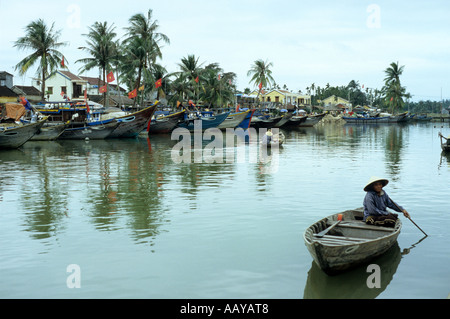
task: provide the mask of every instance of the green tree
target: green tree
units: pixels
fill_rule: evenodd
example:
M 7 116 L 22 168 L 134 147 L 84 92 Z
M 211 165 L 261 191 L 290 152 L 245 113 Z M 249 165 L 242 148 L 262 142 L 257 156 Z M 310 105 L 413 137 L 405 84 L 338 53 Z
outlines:
M 37 74 L 41 79 L 41 98 L 44 102 L 45 90 L 45 80 L 53 71 L 57 69 L 64 57 L 62 53 L 58 49 L 68 44 L 67 43 L 59 42 L 61 31 L 54 30 L 54 22 L 50 28 L 49 28 L 41 18 L 32 22 L 26 26 L 25 31 L 26 35 L 20 38 L 15 42 L 14 47 L 16 47 L 20 50 L 32 50 L 33 52 L 18 63 L 14 68 L 19 71 L 19 75 L 26 74 L 27 70 L 38 62 Z
M 398 62 L 396 63 L 392 62 L 389 67 L 385 70 L 385 86 L 383 87 L 383 91 L 385 96 L 384 100 L 386 106 L 391 108 L 391 112 L 394 113 L 398 108 L 402 108 L 404 105 L 404 101 L 403 99 L 406 95 L 406 88 L 401 86 L 400 77 L 404 70 L 404 66 L 399 66 Z
M 106 83 L 106 72 L 113 69 L 113 64 L 117 62 L 118 56 L 118 43 L 114 38 L 118 35 L 114 32 L 115 28 L 114 25 L 108 26 L 107 22 L 96 22 L 88 28 L 88 34 L 83 34 L 86 38 L 87 47 L 80 47 L 80 49 L 87 52 L 90 57 L 77 60 L 76 63 L 80 63 L 84 64 L 80 69 L 81 72 L 88 71 L 94 68 L 99 68 L 102 77 L 103 83 Z M 106 101 L 106 93 L 103 93 L 104 101 Z
M 263 87 L 269 87 L 271 84 L 276 82 L 272 76 L 272 72 L 269 68 L 273 67 L 273 63 L 268 61 L 264 62 L 264 61 L 260 59 L 256 60 L 247 73 L 247 76 L 251 76 L 249 83 L 255 83 L 253 84 L 260 87 L 257 97 L 257 101 Z
M 129 50 L 134 53 L 135 60 L 128 59 L 129 64 L 128 69 L 133 68 L 137 68 L 137 77 L 132 89 L 137 88 L 141 86 L 141 80 L 144 72 L 151 73 L 151 66 L 155 63 L 157 58 L 162 58 L 161 46 L 163 43 L 170 44 L 170 40 L 165 34 L 158 32 L 159 26 L 158 21 L 153 19 L 151 8 L 147 13 L 147 16 L 141 13 L 133 15 L 129 20 L 130 26 L 125 29 L 129 32 L 125 42 L 129 44 Z M 150 79 L 150 73 L 145 76 Z

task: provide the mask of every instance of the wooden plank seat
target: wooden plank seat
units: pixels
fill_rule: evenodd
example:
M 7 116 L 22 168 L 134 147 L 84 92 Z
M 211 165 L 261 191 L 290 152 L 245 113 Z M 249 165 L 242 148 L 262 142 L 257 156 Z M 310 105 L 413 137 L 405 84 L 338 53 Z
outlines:
M 377 226 L 369 225 L 362 221 L 358 221 L 346 222 L 342 221 L 337 227 L 344 227 L 360 229 L 373 230 L 379 231 L 394 232 L 395 230 L 394 228 L 379 226 Z
M 323 243 L 330 244 L 337 244 L 341 245 L 346 244 L 354 244 L 361 243 L 369 241 L 371 241 L 370 239 L 341 236 L 329 235 L 325 235 L 322 237 L 316 237 L 316 239 Z M 318 234 L 313 234 L 316 235 Z

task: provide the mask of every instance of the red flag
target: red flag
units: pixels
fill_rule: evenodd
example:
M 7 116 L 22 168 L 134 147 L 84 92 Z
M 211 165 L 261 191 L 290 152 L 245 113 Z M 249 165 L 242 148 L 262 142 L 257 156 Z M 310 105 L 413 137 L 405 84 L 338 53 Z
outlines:
M 199 77 L 197 76 L 195 80 L 196 83 L 200 82 L 199 81 Z
M 99 93 L 103 93 L 107 92 L 107 86 L 106 85 L 99 88 Z
M 157 88 L 161 87 L 162 83 L 162 79 L 160 79 L 156 81 L 155 84 L 155 88 Z
M 115 78 L 112 72 L 110 72 L 107 76 L 107 82 L 109 83 L 114 81 L 115 79 Z
M 262 89 L 262 81 L 259 85 L 259 89 Z
M 90 109 L 88 104 L 87 101 L 87 89 L 85 89 L 84 93 L 84 97 L 86 106 L 87 112 L 90 113 Z
M 137 89 L 134 89 L 134 90 L 128 93 L 128 96 L 130 99 L 136 97 L 137 95 Z
M 393 97 L 391 97 L 390 101 L 393 101 Z
M 219 82 L 221 79 L 221 75 L 219 73 L 218 78 Z
M 61 61 L 61 65 L 64 69 L 65 65 L 64 60 L 64 56 L 63 56 Z

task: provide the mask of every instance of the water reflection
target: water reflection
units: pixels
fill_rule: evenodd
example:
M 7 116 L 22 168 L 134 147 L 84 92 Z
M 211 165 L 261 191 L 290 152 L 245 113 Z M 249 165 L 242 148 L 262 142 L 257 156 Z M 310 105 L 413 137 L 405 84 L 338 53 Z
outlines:
M 370 263 L 377 264 L 380 268 L 381 288 L 369 288 L 367 285 L 367 278 L 372 274 L 367 272 L 367 265 L 362 266 L 355 269 L 336 276 L 328 276 L 313 262 L 309 271 L 303 298 L 308 299 L 371 299 L 375 298 L 385 290 L 391 281 L 397 269 L 401 259 L 402 254 L 399 246 L 397 243 L 384 254 Z

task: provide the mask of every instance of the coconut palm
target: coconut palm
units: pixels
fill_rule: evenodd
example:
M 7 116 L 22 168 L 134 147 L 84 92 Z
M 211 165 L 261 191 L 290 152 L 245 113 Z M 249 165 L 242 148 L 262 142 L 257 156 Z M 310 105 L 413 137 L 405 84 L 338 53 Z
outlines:
M 106 83 L 106 74 L 107 70 L 112 70 L 113 64 L 117 62 L 118 56 L 118 42 L 115 41 L 116 33 L 114 32 L 115 28 L 114 25 L 108 26 L 107 22 L 95 22 L 92 26 L 88 28 L 89 30 L 88 34 L 82 34 L 87 37 L 87 47 L 80 47 L 79 49 L 86 51 L 90 56 L 90 57 L 77 60 L 76 63 L 81 63 L 85 64 L 80 69 L 81 72 L 87 71 L 98 67 L 102 76 L 103 83 Z M 106 101 L 106 93 L 103 93 L 104 97 L 104 101 Z
M 276 83 L 272 75 L 272 71 L 269 69 L 273 66 L 272 62 L 267 62 L 269 61 L 264 62 L 264 61 L 260 59 L 255 61 L 250 70 L 248 71 L 247 76 L 251 76 L 251 79 L 249 83 L 253 83 L 260 86 L 259 93 L 258 91 L 257 99 L 258 99 L 262 89 L 262 87 L 267 87 L 271 85 L 271 83 Z
M 156 62 L 156 58 L 162 58 L 161 45 L 162 42 L 167 44 L 171 43 L 169 39 L 165 34 L 156 31 L 160 28 L 157 20 L 153 20 L 152 15 L 152 11 L 151 9 L 147 11 L 147 16 L 141 13 L 133 15 L 129 20 L 130 26 L 125 29 L 128 31 L 128 36 L 125 41 L 133 46 L 140 45 L 140 50 L 142 50 L 142 54 L 139 54 L 139 59 L 131 64 L 137 64 L 137 78 L 133 88 L 137 88 L 141 86 L 141 79 L 143 75 L 143 72 L 149 72 L 149 68 Z M 133 50 L 137 50 L 136 46 Z M 150 76 L 147 73 L 146 77 Z
M 385 85 L 383 89 L 385 96 L 385 104 L 391 107 L 391 112 L 394 113 L 397 108 L 403 107 L 404 103 L 403 98 L 406 93 L 406 88 L 401 86 L 400 77 L 404 70 L 404 66 L 399 66 L 398 62 L 396 63 L 393 62 L 385 71 L 386 76 L 384 80 L 385 80 Z
M 199 57 L 195 57 L 195 55 L 189 55 L 181 59 L 181 63 L 178 63 L 180 70 L 177 74 L 180 78 L 182 78 L 186 81 L 185 85 L 186 91 L 185 90 L 186 96 L 184 97 L 191 98 L 197 100 L 199 96 L 201 87 L 203 80 L 203 69 L 202 67 L 203 63 L 199 63 Z
M 27 25 L 25 29 L 26 35 L 20 38 L 15 42 L 14 46 L 21 50 L 31 50 L 34 52 L 22 60 L 14 67 L 18 70 L 20 75 L 25 74 L 37 61 L 39 64 L 37 70 L 37 74 L 41 79 L 41 99 L 44 100 L 45 92 L 45 80 L 53 71 L 57 69 L 64 57 L 62 53 L 58 49 L 68 44 L 59 41 L 61 30 L 54 30 L 54 22 L 50 29 L 42 19 L 39 19 Z

